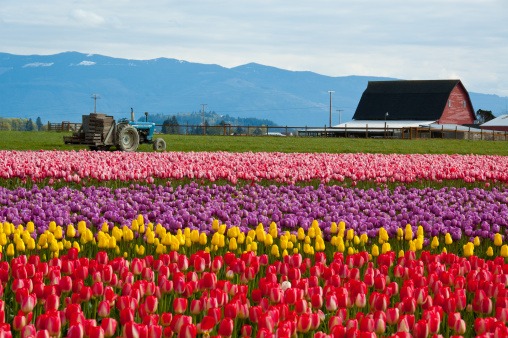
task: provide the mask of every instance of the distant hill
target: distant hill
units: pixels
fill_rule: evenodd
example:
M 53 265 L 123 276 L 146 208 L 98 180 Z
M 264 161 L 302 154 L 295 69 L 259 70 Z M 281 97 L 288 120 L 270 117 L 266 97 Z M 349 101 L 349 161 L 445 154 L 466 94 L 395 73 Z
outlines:
M 329 122 L 329 90 L 333 90 L 332 99 L 333 125 L 339 122 L 339 109 L 342 122 L 351 120 L 362 93 L 370 80 L 384 80 L 390 78 L 359 76 L 331 77 L 310 72 L 290 71 L 253 63 L 227 69 L 218 65 L 192 63 L 173 59 L 133 60 L 71 52 L 45 56 L 33 55 L 25 56 L 0 53 L 0 116 L 30 118 L 34 120 L 39 116 L 45 121 L 55 122 L 62 121 L 81 122 L 81 115 L 94 111 L 93 93 L 100 95 L 96 102 L 97 111 L 113 115 L 117 118 L 130 116 L 131 106 L 139 119 L 146 111 L 150 114 L 171 115 L 200 112 L 204 107 L 205 111 L 232 117 L 266 119 L 283 126 L 323 126 Z M 496 95 L 470 93 L 475 111 L 479 109 L 490 110 L 497 116 L 505 112 L 507 99 Z

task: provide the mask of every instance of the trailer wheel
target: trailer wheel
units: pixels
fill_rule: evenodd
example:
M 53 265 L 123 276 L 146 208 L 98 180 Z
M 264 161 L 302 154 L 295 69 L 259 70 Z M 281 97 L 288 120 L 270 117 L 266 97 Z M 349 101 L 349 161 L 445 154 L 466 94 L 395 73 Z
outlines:
M 128 124 L 123 127 L 118 129 L 118 133 L 117 138 L 118 141 L 117 148 L 122 151 L 127 151 L 129 152 L 136 151 L 139 145 L 139 135 L 136 129 Z
M 160 138 L 156 138 L 153 143 L 153 149 L 156 151 L 165 151 L 166 149 L 166 143 L 164 139 Z

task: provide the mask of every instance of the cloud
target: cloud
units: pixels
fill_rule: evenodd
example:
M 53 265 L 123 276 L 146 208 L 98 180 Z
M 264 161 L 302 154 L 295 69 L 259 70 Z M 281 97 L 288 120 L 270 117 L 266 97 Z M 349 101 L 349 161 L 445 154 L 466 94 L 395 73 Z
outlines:
M 54 64 L 53 62 L 49 63 L 35 62 L 33 63 L 29 63 L 24 65 L 23 68 L 32 67 L 49 67 L 53 65 Z
M 81 24 L 91 27 L 97 27 L 103 25 L 106 21 L 103 17 L 93 12 L 84 10 L 82 9 L 77 9 L 72 11 L 71 16 Z

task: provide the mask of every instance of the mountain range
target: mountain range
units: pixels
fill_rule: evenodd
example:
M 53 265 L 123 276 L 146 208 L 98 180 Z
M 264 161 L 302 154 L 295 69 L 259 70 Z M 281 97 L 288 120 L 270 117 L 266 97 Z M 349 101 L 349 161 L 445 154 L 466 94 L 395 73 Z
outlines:
M 74 52 L 66 52 L 52 55 L 19 55 L 0 53 L 0 117 L 40 118 L 45 122 L 58 122 L 62 121 L 81 122 L 81 116 L 95 111 L 112 115 L 116 118 L 130 117 L 131 107 L 138 118 L 145 113 L 171 115 L 204 111 L 244 118 L 249 117 L 270 120 L 281 126 L 323 126 L 328 124 L 331 106 L 333 125 L 351 120 L 361 96 L 369 81 L 384 80 L 395 80 L 391 78 L 368 76 L 353 76 L 333 77 L 306 71 L 291 71 L 254 63 L 228 68 L 212 64 L 202 64 L 167 58 L 147 60 L 134 60 Z M 475 111 L 479 109 L 492 111 L 496 116 L 506 113 L 507 98 L 491 94 L 469 92 Z

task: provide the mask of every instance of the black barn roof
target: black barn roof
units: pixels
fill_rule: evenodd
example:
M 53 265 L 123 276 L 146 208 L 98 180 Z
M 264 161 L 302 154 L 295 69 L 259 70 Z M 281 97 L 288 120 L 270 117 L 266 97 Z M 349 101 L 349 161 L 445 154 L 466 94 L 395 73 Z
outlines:
M 384 120 L 386 112 L 388 112 L 387 120 L 438 120 L 442 115 L 451 92 L 461 80 L 398 80 L 396 81 L 369 81 L 367 88 L 362 95 L 360 102 L 353 117 L 354 120 Z

